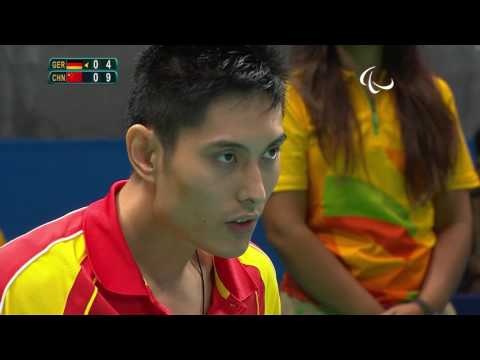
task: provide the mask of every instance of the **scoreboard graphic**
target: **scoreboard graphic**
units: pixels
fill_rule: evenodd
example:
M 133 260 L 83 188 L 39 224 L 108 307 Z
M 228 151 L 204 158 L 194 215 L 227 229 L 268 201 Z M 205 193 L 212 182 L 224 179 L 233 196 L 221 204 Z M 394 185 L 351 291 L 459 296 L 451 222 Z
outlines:
M 49 61 L 49 65 L 48 84 L 115 84 L 118 80 L 118 60 L 115 58 L 51 58 Z

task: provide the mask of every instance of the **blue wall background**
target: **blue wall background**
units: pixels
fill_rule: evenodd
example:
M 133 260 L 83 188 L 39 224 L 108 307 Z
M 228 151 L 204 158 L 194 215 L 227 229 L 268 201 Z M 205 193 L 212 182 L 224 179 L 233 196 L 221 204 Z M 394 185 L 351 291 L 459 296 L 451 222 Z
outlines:
M 35 227 L 75 209 L 82 207 L 103 196 L 108 190 L 111 183 L 117 179 L 129 177 L 130 168 L 123 143 L 116 140 L 92 141 L 23 141 L 0 141 L 0 162 L 2 169 L 0 180 L 0 226 L 3 230 L 6 238 L 10 240 Z

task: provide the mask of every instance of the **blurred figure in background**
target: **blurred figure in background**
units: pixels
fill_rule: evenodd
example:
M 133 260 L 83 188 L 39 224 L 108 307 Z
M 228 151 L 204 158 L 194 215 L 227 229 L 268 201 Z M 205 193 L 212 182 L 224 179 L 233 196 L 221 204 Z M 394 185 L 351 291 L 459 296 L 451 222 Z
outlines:
M 465 143 L 452 93 L 446 82 L 432 75 L 422 62 L 415 46 L 362 46 L 319 46 L 297 47 L 293 49 L 292 60 L 296 69 L 288 92 L 286 110 L 283 124 L 288 137 L 281 154 L 281 173 L 278 185 L 265 210 L 265 226 L 269 239 L 282 257 L 287 271 L 282 284 L 283 314 L 403 314 L 454 313 L 448 303 L 462 276 L 471 247 L 471 213 L 469 190 L 480 185 Z M 364 87 L 358 80 L 363 76 Z

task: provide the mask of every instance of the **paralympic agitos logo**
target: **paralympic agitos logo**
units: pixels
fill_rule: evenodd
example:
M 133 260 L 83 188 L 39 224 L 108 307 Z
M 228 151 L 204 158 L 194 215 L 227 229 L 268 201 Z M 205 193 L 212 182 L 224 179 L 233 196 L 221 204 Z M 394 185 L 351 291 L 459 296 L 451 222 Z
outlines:
M 380 85 L 375 82 L 372 78 L 373 73 L 373 69 L 375 69 L 375 66 L 372 66 L 364 71 L 361 75 L 360 78 L 360 83 L 364 86 L 368 87 L 369 91 L 373 94 L 377 94 L 382 90 L 389 90 L 393 88 L 394 86 L 394 80 L 390 78 L 390 83 L 387 85 Z M 369 81 L 365 82 L 365 79 L 367 76 L 368 74 L 368 80 Z

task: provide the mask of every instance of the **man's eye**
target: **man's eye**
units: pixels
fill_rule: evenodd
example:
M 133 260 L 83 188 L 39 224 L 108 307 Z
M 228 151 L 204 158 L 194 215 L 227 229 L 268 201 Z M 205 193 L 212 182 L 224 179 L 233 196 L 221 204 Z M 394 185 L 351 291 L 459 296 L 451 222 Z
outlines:
M 229 164 L 234 163 L 236 162 L 236 158 L 234 154 L 232 153 L 224 153 L 217 157 L 218 160 L 223 163 Z
M 280 151 L 279 147 L 275 147 L 268 150 L 267 151 L 265 154 L 265 157 L 271 160 L 277 160 L 279 157 Z

